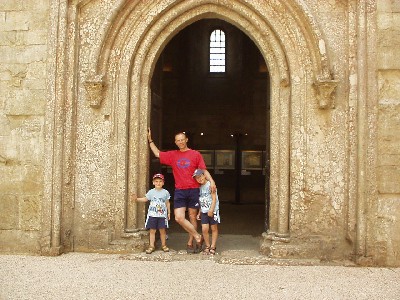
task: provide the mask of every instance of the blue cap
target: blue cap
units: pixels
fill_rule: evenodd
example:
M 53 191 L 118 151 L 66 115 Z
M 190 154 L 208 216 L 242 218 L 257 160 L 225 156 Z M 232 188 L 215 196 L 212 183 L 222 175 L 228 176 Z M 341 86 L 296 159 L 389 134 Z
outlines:
M 204 170 L 200 169 L 196 169 L 193 174 L 192 177 L 194 177 L 204 174 Z

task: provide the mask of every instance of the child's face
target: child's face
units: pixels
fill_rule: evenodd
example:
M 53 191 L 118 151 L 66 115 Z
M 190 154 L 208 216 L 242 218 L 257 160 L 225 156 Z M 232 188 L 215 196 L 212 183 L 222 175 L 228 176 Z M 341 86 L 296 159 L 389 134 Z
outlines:
M 206 183 L 206 179 L 204 174 L 200 174 L 202 175 L 195 176 L 196 181 L 200 184 L 202 185 Z
M 155 178 L 153 181 L 153 186 L 154 184 L 155 188 L 159 188 L 158 189 L 162 188 L 164 184 L 164 180 L 163 180 L 159 178 Z

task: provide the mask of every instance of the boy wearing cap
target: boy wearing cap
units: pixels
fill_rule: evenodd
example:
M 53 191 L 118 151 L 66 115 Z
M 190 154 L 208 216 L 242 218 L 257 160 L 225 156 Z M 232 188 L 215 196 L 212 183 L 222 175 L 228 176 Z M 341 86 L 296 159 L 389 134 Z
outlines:
M 200 210 L 197 216 L 197 220 L 201 220 L 202 228 L 202 232 L 204 240 L 206 246 L 204 250 L 203 249 L 203 254 L 209 254 L 214 255 L 216 251 L 216 244 L 218 236 L 218 223 L 220 223 L 219 206 L 219 201 L 218 197 L 217 192 L 210 189 L 210 182 L 205 178 L 204 170 L 200 169 L 196 169 L 193 174 L 193 176 L 200 185 L 200 197 L 199 195 Z M 211 238 L 211 242 L 210 244 L 209 232 L 210 226 L 212 235 Z
M 145 227 L 150 230 L 149 239 L 149 248 L 145 251 L 148 255 L 155 251 L 155 235 L 158 228 L 162 245 L 162 250 L 167 253 L 169 249 L 166 244 L 166 228 L 168 228 L 168 220 L 170 220 L 170 194 L 167 190 L 163 188 L 164 182 L 164 176 L 158 173 L 153 176 L 153 182 L 154 188 L 150 190 L 146 193 L 145 197 L 138 198 L 136 195 L 132 195 L 132 201 L 145 202 L 149 201 L 149 204 Z

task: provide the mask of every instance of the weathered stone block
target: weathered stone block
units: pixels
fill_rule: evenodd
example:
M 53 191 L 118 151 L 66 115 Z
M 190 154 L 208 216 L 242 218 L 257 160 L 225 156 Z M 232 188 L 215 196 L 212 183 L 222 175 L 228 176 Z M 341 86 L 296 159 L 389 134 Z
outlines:
M 400 166 L 380 166 L 382 167 L 378 167 L 377 173 L 378 181 L 378 191 L 382 194 L 386 193 L 389 194 L 393 194 L 400 193 Z
M 47 45 L 30 45 L 28 46 L 22 46 L 8 47 L 4 49 L 1 49 L 2 55 L 2 63 L 21 63 L 25 64 L 38 61 L 46 61 L 46 57 Z
M 17 11 L 7 11 L 5 17 L 6 15 L 5 21 L 2 28 L 3 31 L 29 30 L 29 25 L 31 14 L 25 12 Z
M 27 2 L 29 1 L 19 0 L 3 0 L 1 1 L 0 2 L 0 10 L 3 11 L 16 11 L 21 10 L 23 6 L 23 2 Z
M 400 2 L 396 0 L 380 0 L 378 1 L 377 2 L 377 8 L 379 12 L 386 12 L 393 13 L 400 12 Z
M 24 1 L 23 6 L 23 10 L 27 11 L 31 11 L 40 12 L 44 13 L 49 10 L 49 4 L 48 0 L 38 0 L 36 1 Z
M 2 241 L 0 244 L 0 252 L 7 253 L 35 254 L 40 254 L 40 243 L 39 245 L 40 237 L 40 232 L 36 231 L 7 230 L 1 231 L 0 229 L 0 241 Z
M 5 114 L 13 116 L 19 116 L 44 115 L 45 109 L 45 102 L 46 94 L 45 90 L 16 90 L 10 93 L 11 99 L 6 103 Z
M 394 109 L 388 105 L 400 105 L 400 70 L 380 70 L 378 73 L 379 98 L 379 102 L 381 105 L 380 110 L 385 109 L 386 108 L 392 110 Z M 399 110 L 400 109 L 395 107 L 393 108 Z
M 17 35 L 17 40 L 21 42 L 20 43 L 28 45 L 46 45 L 47 41 L 47 37 L 48 31 L 47 33 L 47 28 L 41 29 L 40 28 L 36 30 L 31 30 L 24 32 L 18 32 Z
M 23 171 L 21 183 L 21 189 L 24 194 L 29 195 L 36 195 L 40 194 L 43 190 L 43 186 L 42 181 L 43 180 L 42 167 L 33 165 L 32 165 L 27 164 L 23 166 Z
M 18 40 L 17 33 L 16 31 L 11 31 L 7 32 L 3 31 L 0 31 L 0 46 L 5 46 L 14 45 L 18 44 Z
M 378 263 L 382 265 L 400 266 L 400 234 L 399 236 L 400 228 L 400 196 L 381 196 L 378 201 L 377 218 L 373 227 L 374 235 L 375 239 L 374 244 Z
M 41 197 L 33 196 L 22 196 L 20 202 L 20 228 L 23 230 L 40 230 L 40 224 L 41 208 L 40 203 Z
M 380 54 L 377 61 L 378 68 L 385 69 L 389 69 L 393 68 L 396 69 L 400 69 L 400 61 L 396 58 L 398 58 L 398 50 L 394 48 L 390 47 L 381 47 L 379 50 Z
M 10 194 L 6 194 L 2 191 L 0 198 L 0 210 L 1 214 L 0 223 L 0 229 L 3 229 L 8 230 L 18 228 L 19 210 L 19 205 L 17 196 Z

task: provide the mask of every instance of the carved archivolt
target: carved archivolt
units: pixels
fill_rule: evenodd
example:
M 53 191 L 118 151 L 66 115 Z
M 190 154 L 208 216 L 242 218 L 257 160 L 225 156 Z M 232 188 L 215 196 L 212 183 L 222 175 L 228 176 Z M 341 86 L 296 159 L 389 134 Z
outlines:
M 136 192 L 146 186 L 146 178 L 136 174 L 147 174 L 147 145 L 136 144 L 136 141 L 145 140 L 150 94 L 149 84 L 155 63 L 164 47 L 172 37 L 184 27 L 202 18 L 220 18 L 238 27 L 250 37 L 258 46 L 266 61 L 271 75 L 271 159 L 271 203 L 270 233 L 274 233 L 278 237 L 288 237 L 289 233 L 290 185 L 289 181 L 290 167 L 290 106 L 294 92 L 297 101 L 307 94 L 306 90 L 311 89 L 312 78 L 317 78 L 314 85 L 317 90 L 319 107 L 327 108 L 332 106 L 331 95 L 338 82 L 329 78 L 329 61 L 324 40 L 312 15 L 302 1 L 229 1 L 213 0 L 179 1 L 165 0 L 167 1 L 118 1 L 111 14 L 113 18 L 106 20 L 110 25 L 102 43 L 92 55 L 92 66 L 88 69 L 96 70 L 97 74 L 115 74 L 108 77 L 114 81 L 106 84 L 116 88 L 119 99 L 112 100 L 121 104 L 126 100 L 126 107 L 121 105 L 118 114 L 120 120 L 129 119 L 130 128 L 125 133 L 125 124 L 120 124 L 118 136 L 123 137 L 129 132 L 128 156 L 121 157 L 122 161 L 129 157 L 129 169 L 126 173 L 133 179 L 127 183 L 129 192 Z M 101 80 L 89 80 L 85 84 L 93 107 L 100 105 L 105 83 Z M 295 74 L 301 74 L 294 87 L 292 81 Z M 310 80 L 299 80 L 308 76 Z M 127 219 L 136 219 L 133 215 Z M 125 146 L 125 140 L 120 143 Z M 121 166 L 127 165 L 121 162 Z
M 133 39 L 145 43 L 147 39 L 157 40 L 157 35 L 151 35 L 151 28 L 156 29 L 158 35 L 165 35 L 170 28 L 170 23 L 182 20 L 178 28 L 172 28 L 168 39 L 163 41 L 164 45 L 178 31 L 183 27 L 203 17 L 213 17 L 223 19 L 237 26 L 252 38 L 259 47 L 266 59 L 268 54 L 263 51 L 262 39 L 276 39 L 283 49 L 291 44 L 283 38 L 288 33 L 279 28 L 291 27 L 283 20 L 291 18 L 297 22 L 297 29 L 302 32 L 302 36 L 309 50 L 316 86 L 319 95 L 325 94 L 325 87 L 330 86 L 335 82 L 330 76 L 330 62 L 327 52 L 325 41 L 314 17 L 304 2 L 299 0 L 285 1 L 281 3 L 273 3 L 237 1 L 202 0 L 178 2 L 171 0 L 142 2 L 118 0 L 113 4 L 113 8 L 103 27 L 100 37 L 104 41 L 91 53 L 91 69 L 96 70 L 97 74 L 102 74 L 106 73 L 113 50 L 122 52 Z M 249 25 L 254 25 L 260 35 L 267 35 L 267 37 L 258 37 L 256 32 L 248 33 Z M 276 15 L 284 12 L 288 16 L 274 17 L 262 14 L 269 10 Z M 136 14 L 143 21 L 138 24 L 133 15 Z M 135 43 L 134 47 L 137 51 L 141 43 Z M 323 91 L 318 91 L 323 81 L 324 83 Z M 286 80 L 290 85 L 290 77 L 287 73 Z M 141 54 L 131 52 L 136 57 Z M 239 19 L 243 19 L 247 23 L 242 23 Z M 124 45 L 118 45 L 123 39 Z M 88 0 L 81 0 L 82 4 Z M 279 55 L 274 58 L 279 60 Z
M 121 236 L 128 230 L 136 225 L 127 222 L 136 222 L 139 212 L 126 201 L 126 195 L 133 192 L 142 194 L 148 181 L 146 177 L 148 165 L 148 145 L 140 141 L 146 141 L 146 133 L 149 121 L 150 85 L 153 70 L 158 58 L 164 47 L 181 29 L 202 18 L 220 18 L 238 27 L 255 42 L 266 61 L 271 77 L 271 155 L 270 236 L 289 238 L 290 182 L 290 123 L 292 102 L 305 103 L 304 97 L 310 95 L 311 83 L 316 77 L 315 85 L 321 107 L 331 107 L 328 102 L 337 83 L 324 75 L 329 73 L 329 62 L 324 40 L 312 15 L 301 0 L 275 1 L 215 0 L 199 0 L 177 1 L 173 0 L 145 1 L 117 0 L 113 5 L 100 36 L 103 40 L 91 52 L 87 67 L 94 76 L 85 79 L 84 84 L 89 105 L 94 108 L 101 108 L 107 85 L 111 96 L 106 98 L 116 103 L 111 108 L 115 110 L 114 127 L 118 129 L 114 142 L 118 151 L 115 155 L 116 169 L 115 203 L 117 211 L 115 229 L 115 237 Z M 89 0 L 73 2 L 76 7 L 83 7 Z M 69 43 L 79 48 L 79 43 Z M 75 53 L 71 48 L 69 53 Z

